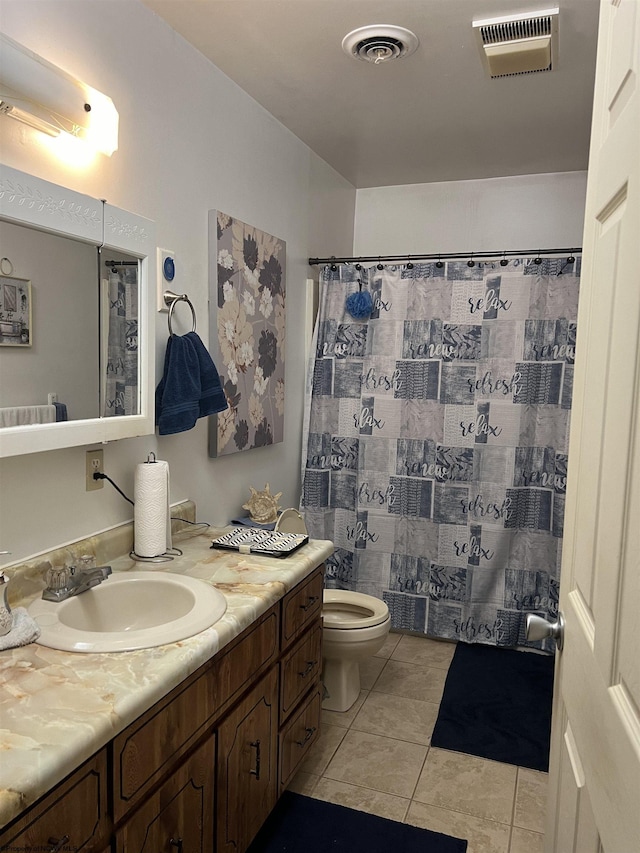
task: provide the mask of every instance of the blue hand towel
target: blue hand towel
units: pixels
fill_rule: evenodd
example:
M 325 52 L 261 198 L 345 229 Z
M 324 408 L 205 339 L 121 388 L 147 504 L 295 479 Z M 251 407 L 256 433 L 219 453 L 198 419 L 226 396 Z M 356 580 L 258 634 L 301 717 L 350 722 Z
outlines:
M 60 422 L 67 421 L 68 419 L 67 405 L 63 403 L 58 402 L 54 402 L 53 404 L 56 410 L 56 422 Z
M 199 361 L 201 390 L 199 403 L 200 407 L 200 418 L 228 409 L 228 404 L 220 381 L 218 372 L 210 355 L 198 335 L 194 332 L 189 332 L 185 337 L 191 341 Z
M 193 332 L 183 336 L 172 335 L 167 342 L 163 375 L 156 389 L 156 422 L 160 435 L 179 433 L 193 428 L 198 418 L 229 408 L 215 366 L 199 337 Z

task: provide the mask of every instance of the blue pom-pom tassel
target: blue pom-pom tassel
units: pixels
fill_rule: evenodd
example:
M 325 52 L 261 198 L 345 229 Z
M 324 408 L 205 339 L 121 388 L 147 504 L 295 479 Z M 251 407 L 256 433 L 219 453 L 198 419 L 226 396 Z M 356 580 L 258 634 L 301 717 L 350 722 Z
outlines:
M 350 315 L 356 319 L 364 319 L 369 317 L 372 311 L 373 305 L 372 297 L 368 291 L 358 291 L 349 295 L 346 300 L 346 308 Z

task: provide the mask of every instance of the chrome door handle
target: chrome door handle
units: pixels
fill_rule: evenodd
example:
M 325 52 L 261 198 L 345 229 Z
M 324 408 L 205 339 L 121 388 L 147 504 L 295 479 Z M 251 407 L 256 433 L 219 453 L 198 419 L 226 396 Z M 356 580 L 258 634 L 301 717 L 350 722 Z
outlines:
M 556 622 L 550 622 L 543 618 L 535 614 L 530 613 L 526 615 L 525 626 L 527 640 L 532 641 L 536 641 L 551 638 L 555 641 L 558 651 L 562 650 L 564 635 L 564 631 L 565 623 L 563 615 L 560 611 Z

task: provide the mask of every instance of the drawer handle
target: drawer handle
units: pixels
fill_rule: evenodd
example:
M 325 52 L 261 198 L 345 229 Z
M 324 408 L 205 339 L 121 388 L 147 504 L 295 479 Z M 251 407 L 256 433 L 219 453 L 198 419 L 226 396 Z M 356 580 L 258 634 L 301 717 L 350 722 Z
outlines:
M 305 736 L 303 740 L 295 741 L 298 746 L 303 747 L 311 738 L 316 731 L 316 727 L 305 727 Z
M 307 600 L 307 604 L 300 604 L 300 608 L 306 611 L 311 607 L 319 600 L 319 596 L 310 596 Z
M 305 670 L 298 673 L 301 678 L 307 677 L 312 671 L 315 667 L 318 661 L 307 661 Z
M 48 839 L 48 844 L 52 845 L 48 853 L 58 853 L 68 843 L 70 839 L 68 835 L 64 835 L 61 839 L 57 839 L 52 837 Z
M 171 837 L 169 841 L 170 845 L 177 848 L 178 853 L 182 853 L 183 847 L 183 840 L 181 837 L 175 838 Z
M 250 746 L 256 749 L 255 765 L 255 769 L 250 770 L 250 774 L 255 776 L 257 781 L 260 779 L 261 750 L 261 744 L 259 739 L 255 741 L 250 743 Z

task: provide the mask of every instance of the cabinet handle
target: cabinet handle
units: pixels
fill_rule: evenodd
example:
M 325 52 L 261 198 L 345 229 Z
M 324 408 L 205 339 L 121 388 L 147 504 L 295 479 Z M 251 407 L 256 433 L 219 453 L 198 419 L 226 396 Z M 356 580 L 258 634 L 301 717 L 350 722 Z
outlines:
M 314 604 L 319 600 L 319 596 L 310 596 L 307 600 L 307 604 L 302 604 L 301 603 L 300 608 L 306 611 Z
M 47 844 L 52 845 L 48 853 L 59 853 L 62 849 L 68 843 L 70 839 L 68 835 L 64 835 L 61 839 L 57 839 L 53 837 L 49 838 Z
M 170 845 L 177 848 L 178 853 L 182 853 L 183 849 L 183 839 L 180 837 L 177 838 L 171 837 L 169 841 Z
M 316 727 L 305 727 L 305 735 L 303 739 L 295 742 L 298 746 L 303 747 L 310 739 L 316 731 Z
M 305 670 L 298 673 L 301 678 L 304 678 L 309 675 L 316 665 L 317 661 L 307 661 Z
M 259 739 L 255 741 L 250 743 L 250 746 L 256 749 L 255 769 L 250 770 L 250 774 L 255 776 L 258 781 L 260 778 L 260 773 L 261 751 L 261 744 Z

